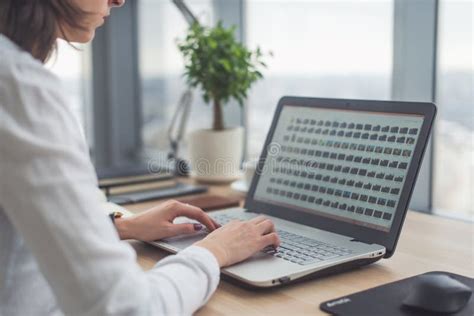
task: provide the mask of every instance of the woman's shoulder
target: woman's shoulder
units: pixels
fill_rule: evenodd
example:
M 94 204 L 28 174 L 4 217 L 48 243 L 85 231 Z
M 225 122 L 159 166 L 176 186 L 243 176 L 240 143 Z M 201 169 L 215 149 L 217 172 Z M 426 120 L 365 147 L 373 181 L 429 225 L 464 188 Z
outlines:
M 22 50 L 12 42 L 0 34 L 0 86 L 15 86 L 30 87 L 55 88 L 57 89 L 60 82 L 59 78 L 45 67 L 41 62 L 37 60 L 30 54 Z
M 35 59 L 29 54 L 13 46 L 3 45 L 0 41 L 0 132 L 16 130 L 20 125 L 25 130 L 40 136 L 42 131 L 53 130 L 61 130 L 65 133 L 70 131 L 68 126 L 77 127 L 76 119 L 71 111 L 60 79 L 50 71 L 40 62 Z M 54 134 L 50 133 L 49 138 Z
M 9 83 L 22 86 L 41 86 L 45 88 L 49 87 L 57 89 L 60 82 L 59 78 L 42 64 L 27 53 L 21 52 L 16 56 L 2 56 L 0 52 L 0 80 L 2 81 L 2 85 Z

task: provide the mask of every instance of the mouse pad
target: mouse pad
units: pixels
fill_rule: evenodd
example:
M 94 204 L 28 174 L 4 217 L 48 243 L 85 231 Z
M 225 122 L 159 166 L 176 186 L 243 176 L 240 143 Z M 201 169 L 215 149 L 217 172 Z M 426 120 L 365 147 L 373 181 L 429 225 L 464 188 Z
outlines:
M 373 315 L 396 316 L 433 316 L 434 312 L 416 311 L 402 307 L 402 302 L 408 293 L 417 276 L 411 277 L 356 293 L 327 301 L 320 304 L 320 309 L 330 314 L 346 316 L 353 315 Z M 435 271 L 437 272 L 429 272 L 424 274 L 445 274 L 465 284 L 474 290 L 474 279 L 459 275 L 447 272 Z M 474 293 L 467 304 L 461 311 L 451 314 L 445 314 L 437 313 L 434 315 L 443 315 L 470 316 L 474 315 Z

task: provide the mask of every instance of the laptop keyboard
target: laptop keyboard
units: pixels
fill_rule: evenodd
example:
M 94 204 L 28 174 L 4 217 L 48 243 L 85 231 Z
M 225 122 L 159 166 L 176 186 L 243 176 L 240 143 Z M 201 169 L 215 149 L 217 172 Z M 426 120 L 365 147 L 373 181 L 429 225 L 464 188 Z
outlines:
M 328 260 L 347 255 L 352 253 L 352 251 L 346 248 L 336 246 L 303 236 L 279 229 L 275 230 L 280 238 L 280 246 L 277 250 L 273 247 L 267 247 L 261 251 L 265 253 L 299 265 L 306 265 Z M 219 224 L 223 225 L 233 220 L 247 220 L 247 218 L 240 218 L 235 216 L 231 216 L 227 214 L 218 214 L 213 216 L 213 219 Z
M 345 248 L 334 246 L 314 239 L 281 230 L 276 230 L 281 240 L 280 246 L 277 250 L 265 248 L 263 252 L 270 253 L 274 252 L 275 256 L 294 263 L 305 265 L 327 260 L 350 254 L 350 250 Z

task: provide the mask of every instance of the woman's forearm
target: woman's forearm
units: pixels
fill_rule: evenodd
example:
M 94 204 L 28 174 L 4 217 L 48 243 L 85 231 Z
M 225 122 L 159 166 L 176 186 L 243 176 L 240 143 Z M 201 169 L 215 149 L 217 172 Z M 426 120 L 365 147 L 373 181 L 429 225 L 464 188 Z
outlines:
M 115 226 L 121 240 L 134 239 L 135 239 L 135 235 L 134 231 L 133 222 L 128 218 L 116 218 L 115 221 Z

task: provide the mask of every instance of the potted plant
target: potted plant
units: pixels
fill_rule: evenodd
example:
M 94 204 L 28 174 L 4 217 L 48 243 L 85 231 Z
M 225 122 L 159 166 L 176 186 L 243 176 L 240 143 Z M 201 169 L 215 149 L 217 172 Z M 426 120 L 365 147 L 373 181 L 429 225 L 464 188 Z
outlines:
M 194 131 L 189 136 L 189 155 L 191 164 L 192 174 L 198 180 L 212 182 L 226 182 L 234 180 L 240 176 L 240 164 L 243 154 L 244 132 L 242 127 L 227 127 L 224 121 L 223 108 L 230 100 L 234 99 L 242 106 L 253 83 L 264 77 L 259 69 L 266 66 L 262 60 L 263 55 L 259 47 L 254 51 L 249 50 L 235 39 L 235 27 L 225 28 L 220 21 L 214 28 L 205 27 L 196 23 L 190 27 L 186 38 L 177 44 L 185 60 L 185 75 L 188 86 L 201 89 L 203 99 L 207 104 L 212 103 L 213 109 L 213 119 L 212 128 Z

